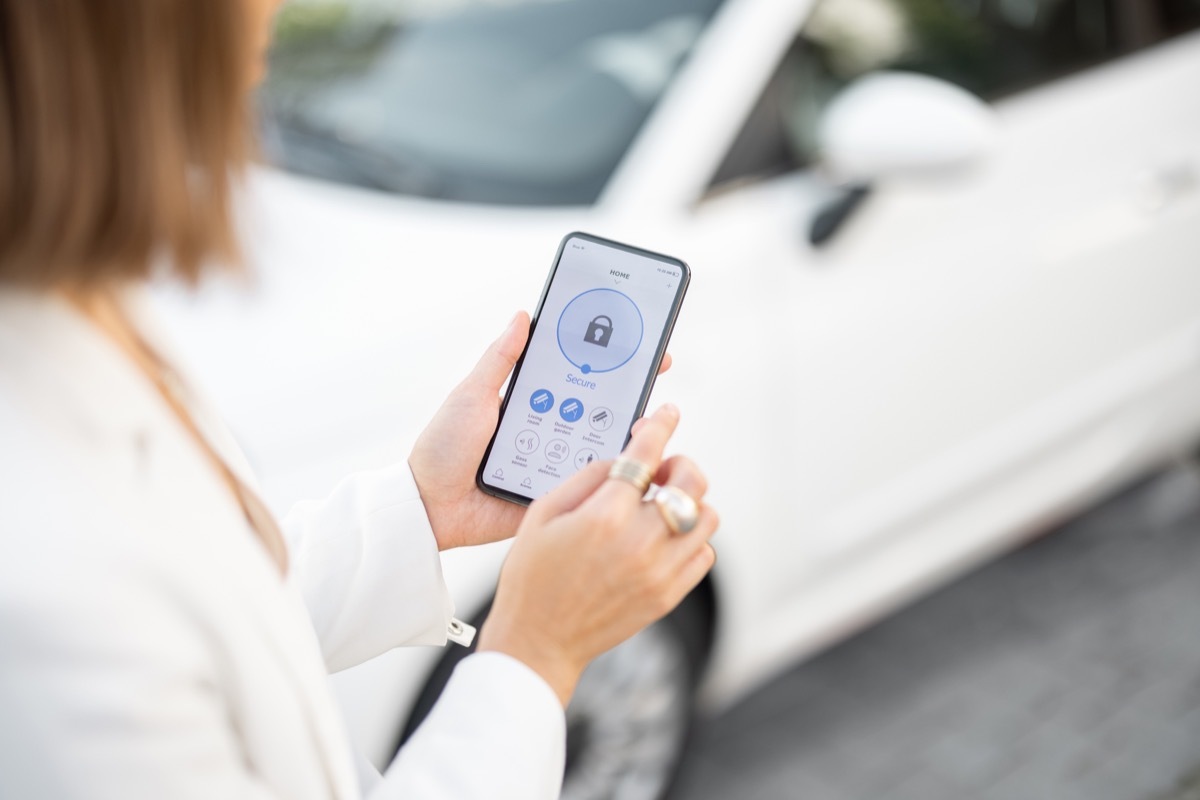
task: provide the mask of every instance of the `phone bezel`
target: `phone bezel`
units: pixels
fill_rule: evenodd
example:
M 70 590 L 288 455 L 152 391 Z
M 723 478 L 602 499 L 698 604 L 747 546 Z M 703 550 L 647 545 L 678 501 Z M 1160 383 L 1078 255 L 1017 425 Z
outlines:
M 528 506 L 534 499 L 508 490 L 487 484 L 483 472 L 494 446 L 501 422 L 508 409 L 516 382 L 542 315 L 543 308 L 556 275 L 567 244 L 575 238 L 631 253 L 652 260 L 664 262 L 681 269 L 681 278 L 658 343 L 648 376 L 644 382 L 634 413 L 634 422 L 643 415 L 655 383 L 691 279 L 691 268 L 682 260 L 671 256 L 580 231 L 574 231 L 564 236 L 560 243 L 532 319 L 526 344 L 513 369 L 499 413 L 496 430 L 492 435 L 476 473 L 476 485 L 484 493 L 522 505 Z M 628 444 L 630 433 L 627 429 L 622 445 L 622 450 Z

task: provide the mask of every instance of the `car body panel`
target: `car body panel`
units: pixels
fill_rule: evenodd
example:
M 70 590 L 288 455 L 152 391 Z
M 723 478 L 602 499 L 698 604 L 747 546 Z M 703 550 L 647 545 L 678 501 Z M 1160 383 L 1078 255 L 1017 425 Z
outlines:
M 808 11 L 809 4 L 738 0 L 722 8 L 594 208 L 500 208 L 387 196 L 257 169 L 251 174 L 241 214 L 254 276 L 248 288 L 215 281 L 195 299 L 169 289 L 160 298 L 182 352 L 244 443 L 274 507 L 326 493 L 344 473 L 402 460 L 421 427 L 516 310 L 535 303 L 561 235 L 578 229 L 678 256 L 692 264 L 694 280 L 670 349 L 676 366 L 658 382 L 652 402 L 677 401 L 685 414 L 672 449 L 692 455 L 707 469 L 723 524 L 716 543 L 717 635 L 703 690 L 706 709 L 724 708 L 772 674 L 1028 536 L 1161 459 L 1200 432 L 1200 268 L 1200 197 L 1187 175 L 1200 168 L 1200 105 L 1184 102 L 1200 82 L 1200 36 L 1188 36 L 996 104 L 1002 133 L 995 153 L 970 172 L 882 184 L 825 248 L 808 244 L 807 222 L 838 191 L 813 169 L 706 195 L 709 181 Z M 333 678 L 355 741 L 381 764 L 439 649 L 398 650 Z M 470 617 L 489 597 L 507 545 L 444 553 L 445 571 L 461 616 Z

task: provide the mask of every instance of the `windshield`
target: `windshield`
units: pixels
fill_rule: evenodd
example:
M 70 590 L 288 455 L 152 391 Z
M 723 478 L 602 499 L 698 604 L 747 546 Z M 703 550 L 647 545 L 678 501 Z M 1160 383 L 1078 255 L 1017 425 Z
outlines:
M 264 146 L 270 159 L 286 169 L 331 180 L 405 194 L 493 204 L 576 205 L 593 203 L 721 0 L 293 0 L 281 11 L 268 79 L 260 93 Z

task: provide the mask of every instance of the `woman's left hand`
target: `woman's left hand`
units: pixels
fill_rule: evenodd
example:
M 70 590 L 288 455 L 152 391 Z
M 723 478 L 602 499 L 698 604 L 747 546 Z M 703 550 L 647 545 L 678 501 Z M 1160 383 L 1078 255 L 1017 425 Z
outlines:
M 475 476 L 488 444 L 497 426 L 501 400 L 500 390 L 523 350 L 529 333 L 530 319 L 524 312 L 519 312 L 502 335 L 490 346 L 471 373 L 455 388 L 418 439 L 408 460 L 415 479 L 440 550 L 469 545 L 477 545 L 509 538 L 514 534 L 525 513 L 525 507 L 487 495 L 476 487 Z M 671 367 L 670 354 L 664 357 L 660 373 Z

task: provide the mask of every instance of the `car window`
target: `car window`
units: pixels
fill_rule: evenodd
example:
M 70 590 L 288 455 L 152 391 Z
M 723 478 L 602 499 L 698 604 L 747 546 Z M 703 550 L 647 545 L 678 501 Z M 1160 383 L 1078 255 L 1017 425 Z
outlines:
M 820 114 L 833 95 L 854 79 L 875 70 L 905 70 L 928 74 L 954 83 L 990 100 L 1044 83 L 1153 41 L 1160 27 L 1146 18 L 1136 34 L 1125 24 L 1145 16 L 1146 0 L 819 0 L 799 37 L 781 63 L 712 182 L 713 187 L 804 167 L 816 156 L 815 135 Z M 1158 0 L 1191 8 L 1198 0 Z
M 300 0 L 291 0 L 281 12 L 267 80 L 260 94 L 264 147 L 269 158 L 283 168 L 335 181 L 404 194 L 480 203 L 549 205 L 593 203 L 722 0 Z

